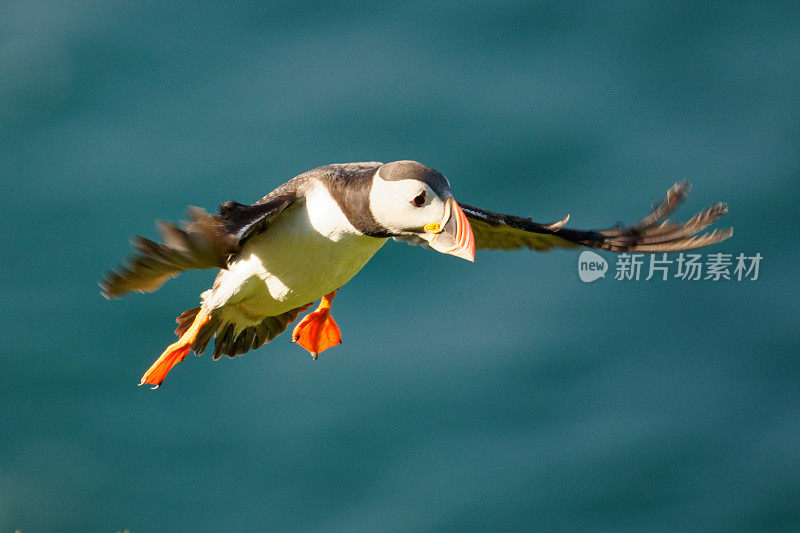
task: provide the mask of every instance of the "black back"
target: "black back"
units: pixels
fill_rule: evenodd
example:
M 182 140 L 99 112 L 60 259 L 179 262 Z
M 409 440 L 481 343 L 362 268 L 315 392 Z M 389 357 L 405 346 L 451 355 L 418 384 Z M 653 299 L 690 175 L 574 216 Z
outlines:
M 379 238 L 387 238 L 393 235 L 374 219 L 370 207 L 370 193 L 375 172 L 379 170 L 381 178 L 388 181 L 415 179 L 428 184 L 438 195 L 443 196 L 449 191 L 449 184 L 443 175 L 431 168 L 414 161 L 397 161 L 386 164 L 375 162 L 351 163 L 326 165 L 308 171 L 293 178 L 252 205 L 246 205 L 231 201 L 220 205 L 220 217 L 226 230 L 241 241 L 263 228 L 274 218 L 303 196 L 311 180 L 322 181 L 351 224 L 363 234 Z

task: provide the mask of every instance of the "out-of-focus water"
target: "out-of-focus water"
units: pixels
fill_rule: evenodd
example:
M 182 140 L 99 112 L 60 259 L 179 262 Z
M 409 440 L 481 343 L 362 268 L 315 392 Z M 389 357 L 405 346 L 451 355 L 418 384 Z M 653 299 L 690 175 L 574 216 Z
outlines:
M 0 531 L 154 531 L 594 529 L 687 530 L 800 529 L 800 339 L 798 335 L 798 200 L 800 168 L 800 10 L 797 3 L 602 2 L 322 3 L 10 2 L 0 4 L 0 174 L 3 202 L 0 376 Z M 98 295 L 99 275 L 125 258 L 131 233 L 155 237 L 154 218 L 180 220 L 187 204 L 210 208 L 227 199 L 252 202 L 297 173 L 327 162 L 418 159 L 445 173 L 461 201 L 549 222 L 571 213 L 574 227 L 599 227 L 638 218 L 677 179 L 691 179 L 695 188 L 678 219 L 719 200 L 728 201 L 735 237 L 712 251 L 764 255 L 758 281 L 614 281 L 611 276 L 588 285 L 577 279 L 577 253 L 479 253 L 475 264 L 397 243 L 389 243 L 337 297 L 334 310 L 345 342 L 314 362 L 285 336 L 234 361 L 190 358 L 175 369 L 158 392 L 136 387 L 140 375 L 173 337 L 173 317 L 195 304 L 214 273 L 189 273 L 152 295 L 108 302 Z

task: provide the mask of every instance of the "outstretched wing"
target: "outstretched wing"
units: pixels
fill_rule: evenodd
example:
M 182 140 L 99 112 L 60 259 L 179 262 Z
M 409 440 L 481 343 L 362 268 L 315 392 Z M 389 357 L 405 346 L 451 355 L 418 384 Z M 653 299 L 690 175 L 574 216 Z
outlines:
M 584 246 L 618 252 L 670 252 L 704 247 L 727 239 L 732 235 L 732 228 L 699 234 L 703 230 L 727 212 L 726 204 L 718 203 L 697 214 L 684 224 L 674 224 L 664 219 L 685 199 L 690 187 L 688 182 L 675 184 L 667 193 L 665 200 L 655 206 L 649 215 L 630 227 L 617 226 L 606 230 L 575 230 L 564 227 L 570 216 L 553 224 L 537 224 L 530 219 L 502 214 L 459 203 L 471 224 L 477 248 L 510 250 L 528 248 L 539 251 L 560 247 L 571 247 Z
M 219 214 L 212 215 L 197 207 L 189 207 L 191 222 L 180 227 L 171 223 L 159 221 L 158 225 L 163 241 L 159 243 L 137 236 L 132 240 L 137 253 L 130 258 L 127 264 L 106 273 L 100 284 L 103 295 L 108 298 L 121 296 L 130 291 L 143 292 L 154 292 L 170 279 L 175 277 L 182 271 L 194 269 L 225 268 L 230 260 L 238 253 L 247 238 L 260 231 L 298 200 L 297 178 L 294 178 L 252 205 L 245 205 L 232 201 L 221 204 Z

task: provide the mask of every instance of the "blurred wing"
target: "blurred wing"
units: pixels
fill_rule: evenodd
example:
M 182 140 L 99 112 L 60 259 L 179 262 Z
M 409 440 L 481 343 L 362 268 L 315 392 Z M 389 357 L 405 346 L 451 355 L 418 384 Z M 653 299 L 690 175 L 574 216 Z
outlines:
M 727 239 L 732 235 L 732 228 L 697 235 L 704 229 L 727 212 L 726 204 L 718 203 L 697 214 L 684 224 L 674 224 L 664 219 L 685 199 L 690 187 L 688 182 L 673 185 L 667 193 L 666 199 L 654 207 L 651 213 L 631 227 L 618 226 L 605 230 L 575 230 L 564 227 L 570 216 L 553 224 L 538 224 L 529 219 L 497 213 L 460 203 L 472 226 L 477 248 L 511 250 L 526 248 L 540 251 L 558 247 L 568 247 L 584 246 L 618 252 L 670 252 L 704 247 Z
M 193 269 L 224 268 L 230 255 L 236 250 L 236 239 L 230 236 L 225 230 L 218 215 L 210 215 L 200 208 L 190 206 L 189 211 L 192 222 L 179 227 L 174 224 L 162 221 L 156 222 L 164 243 L 158 243 L 142 237 L 134 237 L 133 244 L 137 252 L 125 265 L 106 273 L 100 284 L 103 295 L 107 297 L 119 297 L 130 291 L 143 292 L 153 292 L 159 288 L 168 280 L 177 276 L 181 271 Z
M 221 204 L 219 214 L 212 215 L 199 208 L 189 207 L 191 222 L 180 227 L 174 224 L 159 221 L 158 226 L 164 243 L 158 243 L 142 237 L 134 237 L 133 243 L 137 253 L 130 258 L 127 264 L 106 273 L 100 284 L 104 297 L 119 297 L 130 291 L 143 292 L 154 292 L 170 279 L 176 277 L 180 272 L 193 269 L 226 268 L 230 259 L 238 253 L 243 242 L 252 235 L 264 229 L 277 217 L 298 200 L 296 182 L 291 180 L 252 205 L 245 205 L 232 201 Z

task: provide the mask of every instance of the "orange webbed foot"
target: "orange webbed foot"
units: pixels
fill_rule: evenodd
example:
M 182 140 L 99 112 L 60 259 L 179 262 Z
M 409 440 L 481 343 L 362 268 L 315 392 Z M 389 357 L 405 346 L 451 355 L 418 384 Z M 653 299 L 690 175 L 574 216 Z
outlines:
M 193 344 L 201 328 L 210 321 L 210 315 L 203 309 L 201 309 L 188 329 L 176 342 L 169 345 L 161 355 L 151 366 L 142 377 L 139 385 L 148 384 L 152 384 L 154 389 L 159 387 L 170 370 L 177 364 L 183 360 L 190 351 Z
M 331 303 L 337 291 L 333 291 L 323 297 L 317 309 L 303 318 L 294 329 L 292 335 L 292 340 L 311 353 L 312 359 L 317 359 L 318 355 L 328 348 L 341 344 L 341 334 L 338 326 L 330 314 Z

